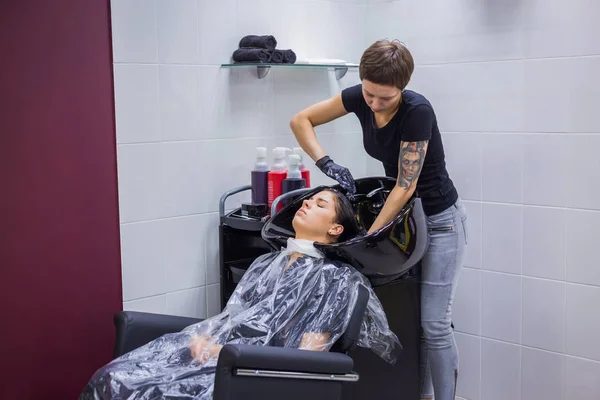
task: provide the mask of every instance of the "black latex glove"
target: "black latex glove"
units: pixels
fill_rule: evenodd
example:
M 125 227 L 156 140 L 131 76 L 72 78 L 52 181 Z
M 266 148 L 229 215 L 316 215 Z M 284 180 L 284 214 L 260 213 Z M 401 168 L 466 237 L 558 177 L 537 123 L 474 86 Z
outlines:
M 356 193 L 356 185 L 353 177 L 348 169 L 335 163 L 329 156 L 325 156 L 316 162 L 316 166 L 327 176 L 337 181 L 345 192 L 346 196 L 351 200 L 353 200 Z

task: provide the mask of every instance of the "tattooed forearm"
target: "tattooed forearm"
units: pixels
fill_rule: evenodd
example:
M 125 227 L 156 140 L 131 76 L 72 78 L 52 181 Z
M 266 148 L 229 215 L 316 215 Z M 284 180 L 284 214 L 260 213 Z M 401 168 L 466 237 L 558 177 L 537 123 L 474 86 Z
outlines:
M 428 141 L 420 141 L 416 142 L 402 142 L 399 157 L 399 174 L 397 182 L 398 186 L 408 190 L 414 182 L 418 179 L 423 165 L 427 149 Z

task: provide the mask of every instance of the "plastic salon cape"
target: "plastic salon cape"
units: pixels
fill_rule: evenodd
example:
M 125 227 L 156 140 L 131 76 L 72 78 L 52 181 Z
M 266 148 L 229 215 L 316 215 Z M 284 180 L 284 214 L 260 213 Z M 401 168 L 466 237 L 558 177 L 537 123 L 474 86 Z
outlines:
M 222 313 L 186 328 L 182 332 L 165 335 L 114 360 L 97 371 L 86 386 L 80 399 L 154 399 L 159 398 L 212 399 L 217 356 L 200 363 L 192 358 L 189 347 L 190 341 L 195 335 L 210 337 L 212 342 L 223 345 L 232 343 L 299 348 L 305 333 L 325 334 L 328 339 L 322 349 L 327 352 L 346 329 L 356 298 L 358 284 L 365 284 L 371 294 L 357 344 L 371 349 L 386 361 L 395 363 L 394 349 L 401 346 L 398 339 L 390 330 L 382 307 L 365 277 L 348 265 L 327 260 L 312 246 L 312 242 L 290 239 L 287 248 L 261 256 L 251 265 L 240 281 Z

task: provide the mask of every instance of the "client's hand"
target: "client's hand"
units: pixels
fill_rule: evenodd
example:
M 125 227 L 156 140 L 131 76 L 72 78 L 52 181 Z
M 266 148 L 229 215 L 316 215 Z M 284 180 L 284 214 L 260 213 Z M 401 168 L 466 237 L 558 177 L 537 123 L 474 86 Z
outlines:
M 327 176 L 337 181 L 345 192 L 345 194 L 351 201 L 356 193 L 356 187 L 354 179 L 348 168 L 342 166 L 337 164 L 328 156 L 325 156 L 316 162 L 316 166 Z
M 299 348 L 303 350 L 320 351 L 327 351 L 331 344 L 329 343 L 331 335 L 328 333 L 318 333 L 308 332 L 303 334 Z
M 221 351 L 222 345 L 211 343 L 211 338 L 207 336 L 194 336 L 190 342 L 190 348 L 191 354 L 194 359 L 200 363 L 203 363 L 217 355 Z

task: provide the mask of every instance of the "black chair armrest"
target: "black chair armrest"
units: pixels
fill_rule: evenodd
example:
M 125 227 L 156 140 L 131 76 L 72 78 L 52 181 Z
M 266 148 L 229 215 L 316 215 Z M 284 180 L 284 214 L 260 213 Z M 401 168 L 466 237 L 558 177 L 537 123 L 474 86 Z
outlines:
M 139 312 L 129 311 L 122 311 L 114 314 L 114 322 L 116 333 L 114 352 L 114 359 L 148 343 L 168 333 L 174 333 L 179 332 L 188 326 L 202 321 L 200 319 L 168 315 Z
M 344 354 L 320 351 L 313 351 L 279 347 L 245 345 L 239 344 L 228 344 L 223 347 L 219 354 L 217 369 L 226 369 L 230 371 L 236 369 L 284 370 L 282 371 L 327 374 L 342 374 L 351 373 L 353 366 L 353 359 Z
M 353 361 L 347 354 L 304 350 L 288 348 L 231 344 L 227 344 L 220 350 L 216 370 L 214 392 L 214 400 L 232 400 L 236 399 L 255 400 L 305 399 L 324 400 L 337 399 L 341 398 L 343 382 L 355 382 L 359 377 L 352 371 Z
M 370 296 L 369 292 L 366 286 L 361 283 L 358 287 L 357 299 L 345 332 L 341 336 L 334 344 L 331 349 L 332 352 L 347 353 L 355 347 L 360 336 L 361 327 L 366 311 Z

